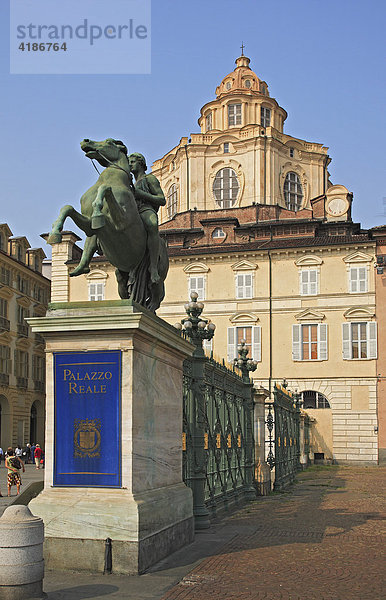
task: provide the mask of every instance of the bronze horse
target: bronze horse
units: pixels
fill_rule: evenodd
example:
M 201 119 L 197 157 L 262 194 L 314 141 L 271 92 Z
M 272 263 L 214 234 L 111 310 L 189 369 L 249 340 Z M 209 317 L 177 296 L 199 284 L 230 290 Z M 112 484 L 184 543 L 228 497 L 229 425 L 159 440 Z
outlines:
M 164 297 L 164 283 L 168 270 L 168 259 L 166 246 L 161 238 L 158 265 L 160 282 L 152 285 L 149 273 L 149 259 L 146 250 L 147 233 L 139 213 L 135 197 L 135 191 L 129 167 L 126 146 L 120 141 L 110 138 L 99 142 L 86 139 L 81 142 L 81 147 L 87 157 L 98 161 L 101 166 L 105 167 L 95 184 L 81 196 L 81 214 L 73 206 L 67 205 L 62 208 L 47 240 L 49 244 L 61 243 L 61 235 L 66 217 L 71 217 L 74 222 L 87 236 L 80 263 L 70 275 L 75 276 L 89 272 L 89 263 L 95 251 L 101 251 L 115 268 L 120 298 L 131 298 L 155 313 Z

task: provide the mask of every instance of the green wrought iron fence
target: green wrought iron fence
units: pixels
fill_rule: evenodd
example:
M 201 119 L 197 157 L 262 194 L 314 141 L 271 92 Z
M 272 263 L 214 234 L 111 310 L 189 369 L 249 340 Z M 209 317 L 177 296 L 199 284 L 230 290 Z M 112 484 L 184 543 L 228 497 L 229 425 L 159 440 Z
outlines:
M 217 512 L 235 505 L 242 500 L 257 497 L 253 482 L 254 463 L 252 382 L 247 383 L 238 374 L 210 358 L 194 358 L 184 361 L 183 408 L 183 478 L 186 484 L 192 488 L 194 497 L 196 522 L 202 525 L 204 515 L 201 500 L 207 510 L 207 518 L 215 516 Z M 194 375 L 197 367 L 202 368 L 203 377 L 200 383 Z
M 266 404 L 268 412 L 266 423 L 268 431 L 268 437 L 267 441 L 268 447 L 267 462 L 271 469 L 275 468 L 275 475 L 274 490 L 282 490 L 294 481 L 296 474 L 300 469 L 300 404 L 298 395 L 286 389 L 286 385 L 275 384 L 274 389 L 274 401 Z
M 185 360 L 183 371 L 183 435 L 182 439 L 183 459 L 183 479 L 193 492 L 193 511 L 196 529 L 202 529 L 210 526 L 210 516 L 214 516 L 218 511 L 238 503 L 241 498 L 256 498 L 256 492 L 253 484 L 254 470 L 253 412 L 253 385 L 248 374 L 256 369 L 257 363 L 248 357 L 248 349 L 244 340 L 238 347 L 239 358 L 234 360 L 234 368 L 241 370 L 241 376 L 231 369 L 204 355 L 203 340 L 209 340 L 214 336 L 215 325 L 201 316 L 204 305 L 197 301 L 197 293 L 191 292 L 191 301 L 185 305 L 187 316 L 174 326 L 191 340 L 195 347 L 192 358 Z

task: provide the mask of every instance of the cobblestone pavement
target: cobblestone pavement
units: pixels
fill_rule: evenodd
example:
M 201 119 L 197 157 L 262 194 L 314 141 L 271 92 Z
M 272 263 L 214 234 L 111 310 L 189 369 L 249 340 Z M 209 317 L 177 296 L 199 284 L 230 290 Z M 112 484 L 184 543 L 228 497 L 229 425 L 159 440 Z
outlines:
M 298 476 L 299 481 L 289 492 L 258 499 L 227 519 L 227 525 L 235 528 L 235 535 L 213 556 L 206 558 L 163 596 L 162 600 L 379 600 L 386 599 L 385 574 L 385 493 L 386 467 L 313 467 Z

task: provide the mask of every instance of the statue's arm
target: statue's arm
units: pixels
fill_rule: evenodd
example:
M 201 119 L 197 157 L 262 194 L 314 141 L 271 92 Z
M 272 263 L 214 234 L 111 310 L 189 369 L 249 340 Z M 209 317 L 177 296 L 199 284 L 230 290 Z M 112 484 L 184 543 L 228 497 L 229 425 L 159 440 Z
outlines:
M 141 200 L 145 200 L 150 203 L 156 208 L 166 205 L 166 200 L 158 179 L 153 175 L 147 175 L 147 182 L 151 193 L 146 192 L 140 189 L 136 188 L 136 198 Z

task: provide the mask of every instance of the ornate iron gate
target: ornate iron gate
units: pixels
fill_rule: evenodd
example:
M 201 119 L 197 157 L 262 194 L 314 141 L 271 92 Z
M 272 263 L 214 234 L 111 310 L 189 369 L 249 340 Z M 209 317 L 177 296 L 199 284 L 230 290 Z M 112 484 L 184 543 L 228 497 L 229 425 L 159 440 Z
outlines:
M 300 403 L 298 395 L 293 393 L 286 389 L 286 385 L 281 386 L 275 383 L 274 390 L 274 402 L 269 402 L 266 404 L 268 411 L 266 423 L 268 431 L 268 447 L 267 462 L 271 469 L 275 468 L 275 478 L 274 489 L 279 491 L 283 489 L 294 481 L 296 474 L 300 469 Z
M 220 510 L 236 504 L 242 499 L 257 497 L 253 482 L 254 448 L 252 431 L 253 415 L 252 384 L 244 382 L 242 377 L 226 367 L 209 358 L 205 358 L 197 364 L 195 357 L 184 362 L 183 426 L 183 480 L 193 489 L 196 523 L 199 527 L 208 522 L 209 512 L 212 517 Z M 203 381 L 199 383 L 194 375 L 197 366 L 203 367 Z
M 192 300 L 186 308 L 189 317 L 183 320 L 184 327 L 196 347 L 192 358 L 184 361 L 183 384 L 183 479 L 193 492 L 193 508 L 196 529 L 202 529 L 210 526 L 210 516 L 214 516 L 217 511 L 238 503 L 242 499 L 256 498 L 256 491 L 253 484 L 254 470 L 253 414 L 253 384 L 249 378 L 249 371 L 256 369 L 255 362 L 247 358 L 246 344 L 240 344 L 237 366 L 242 372 L 241 376 L 231 369 L 205 356 L 202 347 L 202 339 L 210 339 L 210 324 L 200 316 L 204 305 L 196 302 L 196 294 L 191 294 Z

